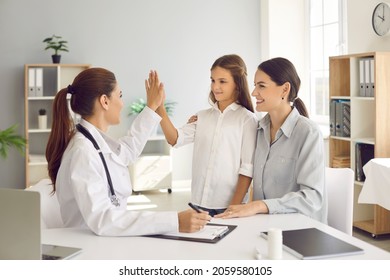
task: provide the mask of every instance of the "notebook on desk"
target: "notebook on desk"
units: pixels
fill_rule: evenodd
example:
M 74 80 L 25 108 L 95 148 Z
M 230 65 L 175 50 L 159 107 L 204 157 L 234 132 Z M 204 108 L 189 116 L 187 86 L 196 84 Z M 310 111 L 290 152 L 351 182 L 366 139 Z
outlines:
M 316 228 L 303 228 L 305 229 L 291 230 L 285 230 L 282 232 L 283 238 L 283 246 L 285 250 L 300 259 L 318 259 L 365 253 L 362 249 L 335 237 Z M 262 233 L 263 238 L 267 238 L 266 233 Z
M 41 244 L 41 224 L 40 193 L 38 192 L 12 189 L 0 189 L 0 259 L 7 260 L 34 260 L 45 259 L 54 260 L 71 258 L 82 250 L 78 248 L 45 244 Z

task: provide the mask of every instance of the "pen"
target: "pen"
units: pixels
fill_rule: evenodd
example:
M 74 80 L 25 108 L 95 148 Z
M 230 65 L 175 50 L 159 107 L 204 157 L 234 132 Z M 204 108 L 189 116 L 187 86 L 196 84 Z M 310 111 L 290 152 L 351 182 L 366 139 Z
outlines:
M 195 205 L 190 202 L 187 204 L 194 210 L 198 213 L 201 213 L 201 210 Z

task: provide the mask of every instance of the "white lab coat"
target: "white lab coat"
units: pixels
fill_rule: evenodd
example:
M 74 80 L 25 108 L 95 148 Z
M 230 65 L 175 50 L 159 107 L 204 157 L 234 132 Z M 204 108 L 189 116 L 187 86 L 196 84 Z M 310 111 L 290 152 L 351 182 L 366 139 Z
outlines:
M 110 192 L 106 175 L 103 164 L 98 152 L 87 138 L 78 131 L 72 139 L 64 153 L 58 173 L 56 183 L 56 191 L 60 206 L 62 218 L 66 227 L 89 227 L 96 235 L 117 236 L 124 236 L 154 234 L 178 231 L 178 217 L 177 212 L 166 212 L 134 211 L 126 210 L 128 196 L 131 195 L 132 189 L 127 165 L 137 160 L 150 135 L 161 119 L 156 113 L 146 106 L 145 108 L 134 121 L 128 136 L 123 137 L 118 141 L 111 138 L 86 121 L 81 119 L 81 124 L 92 134 L 99 146 L 107 163 L 115 192 L 120 202 L 120 207 L 112 205 L 109 196 Z

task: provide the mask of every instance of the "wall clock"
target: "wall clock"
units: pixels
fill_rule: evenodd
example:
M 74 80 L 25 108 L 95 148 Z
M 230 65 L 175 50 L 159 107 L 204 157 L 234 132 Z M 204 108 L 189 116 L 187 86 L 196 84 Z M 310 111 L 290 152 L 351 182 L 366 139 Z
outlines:
M 381 2 L 374 9 L 372 15 L 372 26 L 376 34 L 380 36 L 383 36 L 389 33 L 390 29 L 390 7 L 387 3 Z

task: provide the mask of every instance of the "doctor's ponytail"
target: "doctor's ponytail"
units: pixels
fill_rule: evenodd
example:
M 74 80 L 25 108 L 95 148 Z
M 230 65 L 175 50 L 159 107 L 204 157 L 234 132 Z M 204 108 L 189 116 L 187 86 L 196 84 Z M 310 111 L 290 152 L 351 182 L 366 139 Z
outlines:
M 66 87 L 58 92 L 54 100 L 53 105 L 53 118 L 51 131 L 46 149 L 46 157 L 48 164 L 48 174 L 53 184 L 53 192 L 55 192 L 55 182 L 60 165 L 63 154 L 70 140 L 74 134 L 74 124 L 68 106 L 67 95 L 68 91 Z
M 53 104 L 53 116 L 52 127 L 48 142 L 46 149 L 46 157 L 48 164 L 48 173 L 53 185 L 53 193 L 56 189 L 55 184 L 58 172 L 64 152 L 75 133 L 75 124 L 72 118 L 68 104 L 68 100 L 72 111 L 84 118 L 94 115 L 95 101 L 103 94 L 110 97 L 117 83 L 115 76 L 112 72 L 103 68 L 89 68 L 79 73 L 75 78 L 72 84 L 60 90 L 55 97 Z M 68 93 L 70 94 L 70 102 L 67 98 Z

